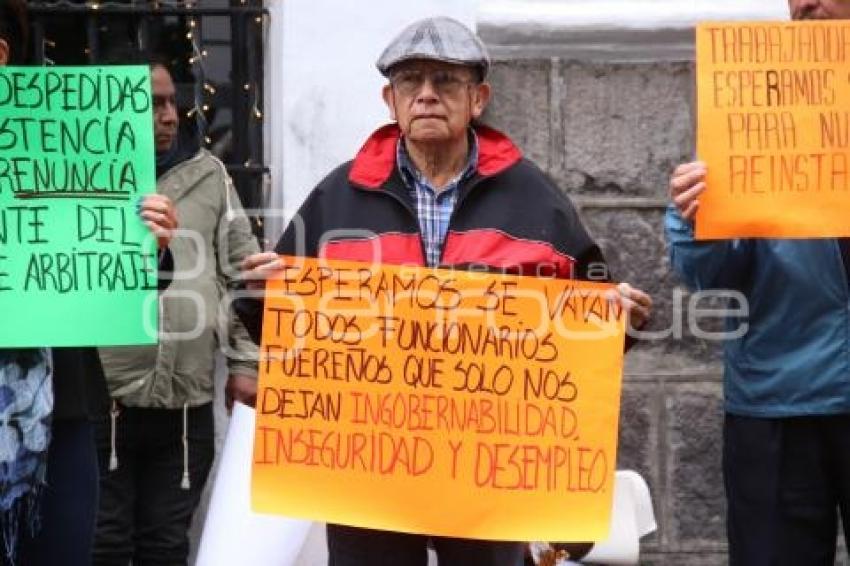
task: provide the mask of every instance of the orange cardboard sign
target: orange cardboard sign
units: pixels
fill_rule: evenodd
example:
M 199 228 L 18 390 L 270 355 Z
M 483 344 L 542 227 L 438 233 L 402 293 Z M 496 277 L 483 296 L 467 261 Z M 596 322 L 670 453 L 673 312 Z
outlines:
M 625 315 L 606 284 L 285 257 L 286 267 L 266 288 L 252 483 L 252 507 L 258 511 L 377 529 L 496 540 L 599 540 L 607 537 L 612 501 L 623 355 Z
M 744 237 L 797 238 L 850 236 L 850 87 L 850 21 L 836 21 L 702 23 L 697 27 L 698 157 L 708 165 L 707 189 L 701 197 L 696 220 L 696 239 L 714 239 Z

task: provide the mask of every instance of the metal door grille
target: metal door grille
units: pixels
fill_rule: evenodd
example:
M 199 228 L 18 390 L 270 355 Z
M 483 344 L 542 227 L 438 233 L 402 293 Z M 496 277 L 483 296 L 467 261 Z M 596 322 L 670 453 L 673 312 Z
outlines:
M 263 151 L 264 85 L 263 81 L 264 39 L 269 15 L 261 0 L 193 0 L 175 1 L 136 0 L 101 2 L 66 1 L 56 2 L 28 1 L 31 23 L 31 55 L 36 64 L 74 65 L 120 63 L 122 58 L 132 54 L 137 61 L 161 60 L 169 64 L 177 86 L 182 136 L 207 147 L 224 161 L 245 207 L 256 210 L 262 209 L 268 172 Z M 260 237 L 261 218 L 253 218 L 255 230 Z

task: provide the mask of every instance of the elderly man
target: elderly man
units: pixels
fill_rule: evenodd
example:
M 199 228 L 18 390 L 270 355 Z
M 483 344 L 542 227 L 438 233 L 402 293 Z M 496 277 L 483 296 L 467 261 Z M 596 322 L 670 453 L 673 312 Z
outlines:
M 693 220 L 706 187 L 706 165 L 698 161 L 678 166 L 669 182 L 672 203 L 667 212 L 666 230 L 674 267 L 689 285 L 696 289 L 736 289 L 749 300 L 749 333 L 728 343 L 725 352 L 725 409 L 723 466 L 728 507 L 727 526 L 730 560 L 732 566 L 833 565 L 839 509 L 847 538 L 850 532 L 850 325 L 849 311 L 850 243 L 847 239 L 791 240 L 740 240 L 696 242 L 693 237 Z M 794 20 L 850 18 L 850 3 L 846 0 L 789 0 L 790 13 Z M 742 320 L 729 321 L 736 327 Z
M 151 66 L 151 75 L 158 192 L 173 199 L 183 230 L 193 235 L 176 238 L 171 245 L 177 277 L 161 299 L 160 341 L 158 345 L 101 349 L 101 357 L 113 405 L 111 418 L 103 418 L 97 431 L 101 471 L 101 495 L 94 552 L 94 565 L 186 564 L 189 551 L 187 532 L 211 467 L 214 454 L 214 427 L 213 412 L 215 358 L 220 344 L 227 344 L 229 376 L 226 388 L 228 409 L 233 399 L 252 404 L 256 391 L 256 348 L 235 313 L 220 310 L 223 295 L 242 259 L 260 250 L 224 165 L 207 151 L 183 147 L 179 141 L 175 87 L 168 68 L 158 63 Z
M 594 270 L 605 278 L 608 272 L 598 246 L 591 240 L 569 200 L 501 133 L 477 123 L 490 98 L 491 86 L 485 81 L 489 67 L 489 57 L 480 39 L 459 22 L 442 17 L 417 21 L 395 38 L 378 59 L 378 70 L 389 79 L 382 96 L 395 123 L 380 128 L 367 140 L 354 160 L 335 169 L 312 192 L 299 212 L 300 219 L 291 223 L 275 249 L 279 254 L 461 268 L 473 267 L 505 272 L 587 279 Z M 519 543 L 469 540 L 398 533 L 328 524 L 329 564 L 336 566 L 425 565 L 427 540 L 431 538 L 441 565 L 474 566 L 512 566 L 521 564 L 525 546 Z M 276 253 L 263 253 L 245 260 L 245 278 L 256 283 L 280 268 Z M 631 310 L 633 323 L 641 324 L 649 315 L 650 299 L 643 293 L 623 283 L 620 288 L 624 306 Z M 261 302 L 243 301 L 239 307 L 250 331 L 259 339 Z

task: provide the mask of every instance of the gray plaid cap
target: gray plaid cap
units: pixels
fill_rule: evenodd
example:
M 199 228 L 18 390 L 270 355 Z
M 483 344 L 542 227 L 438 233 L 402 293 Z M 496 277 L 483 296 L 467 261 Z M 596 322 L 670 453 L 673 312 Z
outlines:
M 376 65 L 381 74 L 388 77 L 392 67 L 402 62 L 414 59 L 424 59 L 480 67 L 482 78 L 486 77 L 490 64 L 490 59 L 485 46 L 475 33 L 457 20 L 446 17 L 435 17 L 417 21 L 406 28 L 387 46 L 377 61 Z

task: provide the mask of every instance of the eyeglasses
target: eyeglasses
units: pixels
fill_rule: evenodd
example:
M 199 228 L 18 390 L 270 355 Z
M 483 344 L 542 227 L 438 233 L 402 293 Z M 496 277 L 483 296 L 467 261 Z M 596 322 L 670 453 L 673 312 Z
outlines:
M 401 70 L 392 75 L 390 82 L 399 93 L 405 96 L 411 96 L 417 94 L 427 79 L 435 91 L 439 96 L 448 96 L 455 95 L 472 82 L 459 73 L 446 70 L 437 70 L 429 72 L 425 72 L 418 70 Z

